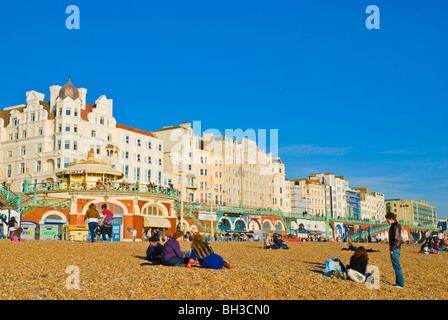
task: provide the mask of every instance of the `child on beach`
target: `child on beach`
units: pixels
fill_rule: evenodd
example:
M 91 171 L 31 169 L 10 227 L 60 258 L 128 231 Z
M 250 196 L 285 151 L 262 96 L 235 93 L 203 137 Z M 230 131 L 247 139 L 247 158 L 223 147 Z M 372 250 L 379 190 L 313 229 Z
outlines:
M 15 229 L 12 234 L 12 238 L 11 240 L 15 242 L 19 242 L 20 241 L 20 237 L 23 231 L 24 230 L 20 227 L 16 229 Z
M 191 242 L 191 246 L 192 250 L 191 252 L 190 259 L 187 265 L 189 269 L 197 258 L 202 268 L 203 267 L 206 268 L 215 269 L 232 268 L 228 262 L 224 261 L 222 257 L 213 252 L 213 250 L 209 244 L 205 240 L 201 234 L 195 233 L 192 238 Z

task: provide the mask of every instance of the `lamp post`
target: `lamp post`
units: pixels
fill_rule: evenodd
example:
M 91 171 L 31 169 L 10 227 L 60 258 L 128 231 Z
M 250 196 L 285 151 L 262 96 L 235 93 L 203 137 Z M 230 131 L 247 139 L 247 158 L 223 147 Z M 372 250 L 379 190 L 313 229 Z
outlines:
M 405 201 L 402 200 L 400 206 L 401 207 L 403 208 L 403 221 L 405 221 L 406 215 L 406 208 L 409 207 L 409 204 L 406 204 Z
M 213 191 L 216 191 L 214 184 L 212 179 L 211 178 L 210 184 L 211 185 L 206 188 L 209 189 L 211 191 L 210 194 L 210 208 L 211 214 L 210 212 L 211 230 L 211 235 L 212 239 L 214 239 L 214 235 L 213 218 L 213 209 L 214 199 L 214 195 Z

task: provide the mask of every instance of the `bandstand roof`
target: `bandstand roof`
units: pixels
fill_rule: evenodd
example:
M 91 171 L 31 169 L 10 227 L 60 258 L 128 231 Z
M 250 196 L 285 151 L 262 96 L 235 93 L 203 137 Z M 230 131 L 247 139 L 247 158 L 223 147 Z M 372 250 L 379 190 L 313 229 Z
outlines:
M 103 174 L 107 174 L 116 176 L 121 179 L 124 175 L 124 174 L 114 168 L 107 162 L 99 161 L 95 160 L 94 151 L 89 151 L 87 160 L 81 160 L 70 164 L 67 168 L 57 173 L 57 175 L 70 175 L 77 174 L 94 173 L 99 175 Z

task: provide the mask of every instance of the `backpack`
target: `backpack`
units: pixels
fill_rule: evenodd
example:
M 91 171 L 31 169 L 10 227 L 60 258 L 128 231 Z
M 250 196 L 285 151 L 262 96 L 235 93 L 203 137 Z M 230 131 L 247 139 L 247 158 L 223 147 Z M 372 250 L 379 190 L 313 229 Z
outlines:
M 104 219 L 104 223 L 108 225 L 112 225 L 114 220 L 113 216 L 108 216 Z
M 329 277 L 332 271 L 341 272 L 341 270 L 340 268 L 333 259 L 328 259 L 325 263 L 325 268 L 324 275 L 328 277 Z

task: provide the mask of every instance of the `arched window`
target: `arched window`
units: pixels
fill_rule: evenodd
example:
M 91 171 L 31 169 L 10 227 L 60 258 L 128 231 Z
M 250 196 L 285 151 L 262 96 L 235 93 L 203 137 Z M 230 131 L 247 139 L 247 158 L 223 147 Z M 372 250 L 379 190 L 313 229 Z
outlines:
M 114 214 L 123 214 L 123 209 L 119 206 L 115 204 L 111 203 L 107 203 L 103 202 L 101 203 L 97 203 L 96 205 L 97 209 L 100 213 L 101 215 L 102 211 L 101 207 L 104 203 L 105 204 L 107 205 L 107 209 L 111 211 Z
M 230 219 L 224 218 L 222 219 L 221 219 L 218 225 L 219 229 L 224 231 L 232 229 L 231 228 L 231 224 L 229 220 Z
M 245 231 L 246 229 L 246 225 L 244 221 L 242 220 L 237 220 L 235 223 L 235 230 L 238 231 Z
M 147 206 L 143 211 L 143 215 L 159 216 L 163 216 L 163 213 L 161 209 L 156 206 Z

